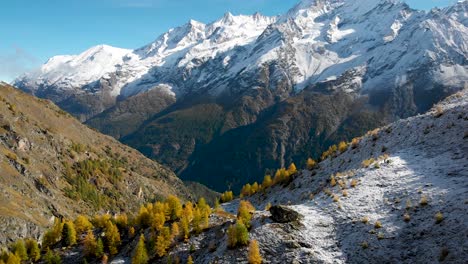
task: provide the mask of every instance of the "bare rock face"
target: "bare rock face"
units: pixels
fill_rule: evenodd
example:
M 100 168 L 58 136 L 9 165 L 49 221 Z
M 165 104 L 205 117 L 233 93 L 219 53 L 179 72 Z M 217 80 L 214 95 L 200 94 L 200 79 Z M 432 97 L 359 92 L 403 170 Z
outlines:
M 299 220 L 300 216 L 300 214 L 292 209 L 289 208 L 285 206 L 279 205 L 275 206 L 272 206 L 269 211 L 270 211 L 272 220 L 278 223 L 286 223 L 293 222 Z

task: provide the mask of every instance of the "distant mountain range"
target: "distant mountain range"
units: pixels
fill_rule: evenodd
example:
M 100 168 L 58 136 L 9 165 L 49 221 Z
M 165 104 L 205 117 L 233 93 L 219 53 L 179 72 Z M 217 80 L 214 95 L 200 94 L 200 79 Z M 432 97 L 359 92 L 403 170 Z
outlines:
M 51 99 L 64 109 L 88 124 L 136 148 L 149 157 L 170 166 L 182 179 L 199 181 L 220 191 L 227 186 L 237 189 L 247 181 L 260 180 L 268 169 L 286 166 L 291 162 L 302 163 L 307 156 L 316 157 L 331 144 L 357 136 L 368 130 L 393 121 L 427 111 L 433 104 L 466 86 L 468 82 L 468 1 L 461 1 L 446 9 L 434 9 L 428 12 L 413 10 L 407 5 L 395 0 L 306 0 L 300 2 L 285 14 L 275 17 L 268 17 L 257 14 L 250 16 L 234 16 L 228 13 L 221 19 L 209 24 L 191 21 L 162 35 L 153 42 L 137 50 L 126 50 L 103 45 L 94 47 L 79 55 L 53 57 L 39 69 L 17 78 L 14 85 L 39 97 Z

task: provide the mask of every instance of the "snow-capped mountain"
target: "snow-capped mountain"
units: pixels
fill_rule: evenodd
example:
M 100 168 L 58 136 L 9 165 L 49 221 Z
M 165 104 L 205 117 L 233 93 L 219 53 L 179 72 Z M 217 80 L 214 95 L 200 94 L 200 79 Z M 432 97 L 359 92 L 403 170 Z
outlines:
M 58 89 L 71 90 L 82 88 L 102 79 L 110 79 L 113 74 L 117 81 L 112 85 L 111 94 L 115 96 L 122 95 L 127 96 L 136 94 L 152 88 L 158 84 L 163 83 L 159 80 L 145 76 L 156 68 L 166 72 L 173 68 L 184 68 L 187 72 L 196 67 L 203 61 L 215 58 L 218 54 L 231 50 L 237 46 L 243 46 L 255 40 L 265 29 L 269 25 L 275 22 L 276 17 L 266 17 L 257 13 L 251 16 L 234 16 L 230 13 L 226 13 L 223 18 L 208 25 L 192 20 L 182 26 L 170 30 L 162 35 L 153 42 L 141 48 L 134 50 L 121 49 L 105 45 L 95 46 L 77 56 L 56 56 L 48 60 L 39 70 L 25 74 L 14 82 L 20 87 L 26 87 L 33 91 L 40 90 L 47 86 L 54 86 Z M 169 86 L 173 86 L 172 82 L 165 81 Z M 225 63 L 229 62 L 226 58 Z
M 76 56 L 57 56 L 50 59 L 37 71 L 23 75 L 15 81 L 16 85 L 34 92 L 52 86 L 56 89 L 84 92 L 96 81 L 113 79 L 110 91 L 111 95 L 127 97 L 156 87 L 161 84 L 171 88 L 172 92 L 181 97 L 195 90 L 205 88 L 212 94 L 219 94 L 229 87 L 234 78 L 248 79 L 257 74 L 262 65 L 275 63 L 284 64 L 278 72 L 278 78 L 287 78 L 297 91 L 309 84 L 338 78 L 350 70 L 357 72 L 352 82 L 356 83 L 353 89 L 391 88 L 396 85 L 403 85 L 409 76 L 422 67 L 429 67 L 431 77 L 438 83 L 458 85 L 468 80 L 467 60 L 468 56 L 467 1 L 460 2 L 454 6 L 443 10 L 435 9 L 427 13 L 410 9 L 406 4 L 392 0 L 361 0 L 357 1 L 341 0 L 307 0 L 301 2 L 281 17 L 268 17 L 257 14 L 250 16 L 235 16 L 229 13 L 219 20 L 209 24 L 205 24 L 192 20 L 180 27 L 172 29 L 144 47 L 134 50 L 119 49 L 103 45 L 94 47 Z M 251 88 L 251 81 L 247 81 L 244 88 Z M 90 92 L 100 92 L 99 87 Z
M 115 136 L 148 156 L 169 166 L 185 179 L 200 181 L 219 191 L 229 184 L 236 188 L 248 179 L 253 180 L 262 176 L 266 169 L 282 166 L 293 161 L 301 163 L 304 156 L 317 156 L 331 144 L 357 136 L 366 131 L 393 121 L 427 111 L 433 104 L 468 85 L 468 0 L 461 1 L 448 8 L 418 11 L 397 0 L 303 0 L 282 16 L 268 17 L 257 14 L 250 16 L 235 16 L 230 13 L 210 24 L 191 21 L 160 36 L 154 42 L 135 50 L 125 50 L 104 46 L 95 47 L 77 56 L 59 56 L 51 59 L 37 71 L 20 76 L 14 84 L 21 89 L 54 101 L 61 107 L 102 132 Z

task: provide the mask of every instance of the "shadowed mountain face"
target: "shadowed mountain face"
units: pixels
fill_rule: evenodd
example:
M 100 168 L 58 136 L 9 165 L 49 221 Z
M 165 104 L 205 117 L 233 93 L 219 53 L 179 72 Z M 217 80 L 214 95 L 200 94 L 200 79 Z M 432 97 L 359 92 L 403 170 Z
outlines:
M 157 116 L 140 127 L 137 132 L 122 139 L 123 142 L 138 149 L 147 156 L 169 165 L 185 180 L 199 181 L 216 190 L 223 190 L 227 185 L 237 191 L 246 182 L 262 181 L 263 175 L 279 167 L 286 167 L 292 162 L 302 166 L 307 157 L 317 157 L 329 146 L 343 140 L 349 140 L 367 131 L 397 119 L 402 116 L 411 116 L 427 109 L 427 105 L 431 105 L 450 93 L 450 90 L 440 90 L 432 97 L 432 91 L 415 96 L 413 91 L 395 91 L 391 93 L 377 93 L 361 96 L 356 93 L 329 90 L 334 84 L 312 86 L 280 102 L 275 102 L 275 96 L 266 89 L 257 89 L 255 93 L 243 96 L 234 106 L 221 103 L 201 103 L 180 108 Z M 394 99 L 401 95 L 396 93 L 405 93 L 404 98 L 409 98 L 402 102 Z M 421 101 L 416 98 L 432 98 L 426 101 Z M 258 109 L 261 104 L 264 108 Z
M 226 184 L 237 190 L 241 182 L 261 179 L 266 171 L 294 162 L 300 165 L 308 155 L 314 157 L 331 144 L 360 135 L 364 131 L 395 120 L 424 112 L 441 99 L 463 88 L 468 81 L 467 14 L 468 1 L 462 1 L 448 8 L 427 13 L 410 9 L 407 5 L 396 1 L 329 0 L 323 1 L 302 1 L 285 14 L 277 17 L 227 15 L 209 25 L 193 21 L 165 33 L 152 43 L 135 50 L 126 50 L 105 46 L 94 47 L 77 56 L 58 56 L 50 59 L 39 71 L 22 76 L 14 82 L 18 87 L 40 97 L 49 98 L 88 124 L 136 148 L 149 157 L 167 165 L 184 179 L 200 181 L 218 190 L 224 189 Z

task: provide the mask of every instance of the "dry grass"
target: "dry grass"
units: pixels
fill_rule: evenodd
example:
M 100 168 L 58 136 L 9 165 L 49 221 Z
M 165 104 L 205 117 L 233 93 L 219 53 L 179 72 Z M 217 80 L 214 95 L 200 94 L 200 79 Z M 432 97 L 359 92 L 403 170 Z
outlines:
M 385 238 L 385 237 L 384 233 L 380 232 L 379 232 L 377 236 L 378 239 L 381 240 Z
M 370 159 L 365 160 L 361 163 L 362 167 L 367 168 L 375 162 L 375 159 L 374 158 L 370 158 Z
M 410 215 L 408 214 L 404 214 L 403 218 L 405 222 L 409 222 L 411 219 Z
M 12 160 L 17 161 L 18 158 L 17 158 L 16 154 L 15 154 L 11 152 L 7 152 L 5 156 L 9 159 Z
M 380 221 L 376 221 L 374 225 L 375 228 L 377 229 L 382 228 L 382 223 Z
M 364 249 L 366 249 L 370 246 L 369 245 L 367 241 L 365 241 L 361 243 L 361 247 Z
M 439 213 L 436 213 L 435 217 L 436 223 L 437 224 L 441 223 L 444 219 L 444 217 L 442 213 L 441 212 L 437 212 Z
M 333 195 L 333 202 L 337 203 L 338 201 L 339 203 L 339 197 L 337 195 Z
M 377 141 L 379 137 L 379 135 L 380 129 L 378 128 L 376 129 L 375 129 L 371 131 L 370 130 L 367 134 L 369 135 L 367 136 L 370 136 L 373 141 Z
M 352 149 L 356 149 L 359 145 L 361 138 L 353 138 L 351 142 L 351 147 Z
M 434 110 L 434 117 L 437 118 L 441 117 L 444 113 L 444 112 L 443 108 L 439 105 L 437 105 Z
M 345 152 L 348 148 L 348 143 L 347 143 L 343 141 L 338 144 L 338 149 L 340 153 L 341 153 Z
M 420 205 L 423 206 L 424 206 L 428 205 L 428 201 L 426 196 L 422 196 L 420 201 Z
M 409 198 L 406 202 L 406 208 L 405 206 L 406 210 L 408 210 L 412 208 L 412 203 L 410 199 Z
M 336 177 L 332 176 L 330 178 L 330 183 L 332 187 L 336 186 L 337 183 L 335 178 Z

